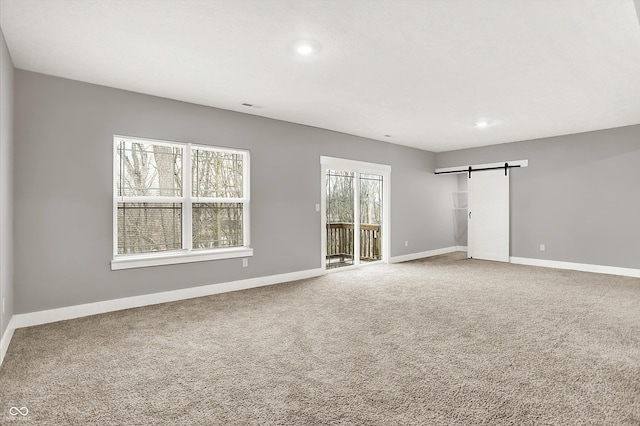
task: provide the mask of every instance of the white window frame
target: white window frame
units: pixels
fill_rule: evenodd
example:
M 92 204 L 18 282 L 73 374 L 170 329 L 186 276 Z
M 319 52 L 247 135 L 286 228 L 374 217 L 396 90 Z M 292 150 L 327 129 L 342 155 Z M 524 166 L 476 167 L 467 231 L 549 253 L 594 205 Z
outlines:
M 212 146 L 119 135 L 114 135 L 113 140 L 113 244 L 113 257 L 111 261 L 111 270 L 116 270 L 204 261 L 238 258 L 244 258 L 253 256 L 253 250 L 250 240 L 250 154 L 249 150 L 234 149 Z M 182 167 L 182 197 L 134 197 L 118 195 L 118 175 L 116 171 L 116 166 L 118 159 L 118 141 L 124 139 L 181 148 L 183 152 Z M 182 249 L 140 254 L 118 254 L 118 234 L 117 207 L 119 202 L 150 202 L 159 203 L 182 203 Z M 243 155 L 243 198 L 196 197 L 191 194 L 191 155 L 193 149 L 232 153 Z M 211 249 L 201 249 L 193 250 L 192 245 L 192 203 L 213 203 L 243 202 L 243 246 Z

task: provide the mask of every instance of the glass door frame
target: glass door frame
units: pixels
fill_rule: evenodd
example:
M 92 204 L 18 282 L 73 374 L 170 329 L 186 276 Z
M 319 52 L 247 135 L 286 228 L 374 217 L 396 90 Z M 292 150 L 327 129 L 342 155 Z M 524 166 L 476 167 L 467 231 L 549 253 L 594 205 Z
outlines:
M 320 206 L 321 218 L 321 268 L 327 272 L 341 271 L 356 268 L 365 265 L 390 262 L 390 184 L 391 166 L 387 165 L 331 157 L 320 156 L 321 168 L 321 202 Z M 354 189 L 354 234 L 355 238 L 354 245 L 354 265 L 335 268 L 326 268 L 327 243 L 326 190 L 326 176 L 327 170 L 333 170 L 355 172 Z M 380 175 L 383 179 L 382 186 L 382 242 L 381 247 L 382 253 L 380 261 L 367 262 L 363 263 L 360 259 L 360 207 L 360 174 Z

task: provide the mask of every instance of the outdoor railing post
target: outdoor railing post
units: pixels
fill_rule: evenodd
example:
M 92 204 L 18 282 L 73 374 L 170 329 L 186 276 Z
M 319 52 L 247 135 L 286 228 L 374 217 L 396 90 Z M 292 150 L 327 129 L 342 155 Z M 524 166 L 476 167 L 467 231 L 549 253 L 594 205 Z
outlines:
M 359 232 L 360 244 L 359 252 L 355 254 L 355 239 L 356 231 L 353 223 L 328 223 L 326 226 L 327 245 L 326 254 L 328 265 L 331 264 L 331 259 L 336 257 L 339 263 L 343 263 L 348 259 L 355 260 L 355 256 L 359 256 L 359 259 L 363 261 L 371 261 L 380 260 L 381 256 L 381 240 L 380 236 L 381 226 L 370 224 L 361 224 Z

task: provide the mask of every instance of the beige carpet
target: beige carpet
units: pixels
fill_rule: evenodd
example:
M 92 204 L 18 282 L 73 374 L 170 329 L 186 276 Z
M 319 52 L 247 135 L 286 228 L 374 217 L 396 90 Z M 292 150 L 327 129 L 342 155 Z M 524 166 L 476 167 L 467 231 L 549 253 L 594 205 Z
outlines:
M 640 279 L 536 268 L 465 259 L 461 253 L 400 264 L 374 266 L 286 284 L 118 312 L 17 330 L 0 371 L 0 424 L 241 425 L 249 424 L 314 425 L 318 424 L 371 425 L 466 425 L 575 424 L 640 425 Z M 28 416 L 12 416 L 9 412 L 12 406 L 29 408 Z

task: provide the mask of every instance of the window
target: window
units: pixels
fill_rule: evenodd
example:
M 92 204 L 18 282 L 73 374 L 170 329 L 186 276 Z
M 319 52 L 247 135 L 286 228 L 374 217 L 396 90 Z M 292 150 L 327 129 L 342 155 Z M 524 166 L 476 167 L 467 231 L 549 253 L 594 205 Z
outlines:
M 252 255 L 249 236 L 249 155 L 248 151 L 134 138 L 114 136 L 114 257 L 111 263 L 113 269 L 118 269 L 248 256 Z

